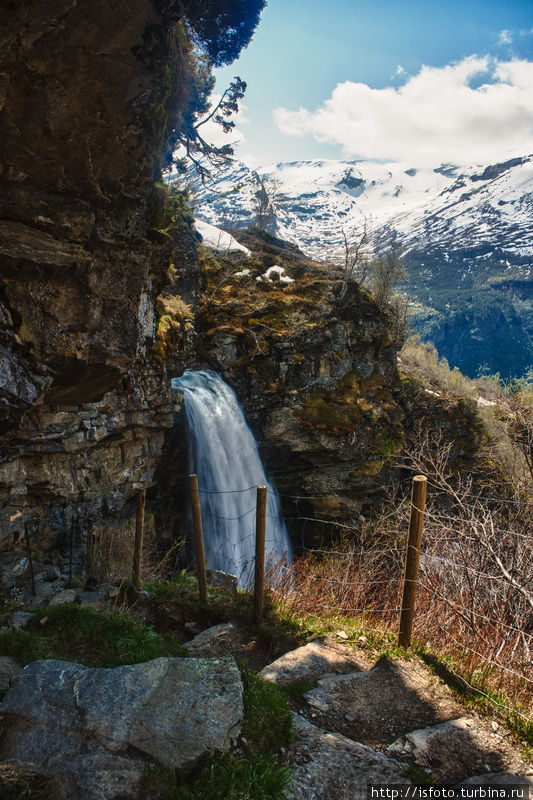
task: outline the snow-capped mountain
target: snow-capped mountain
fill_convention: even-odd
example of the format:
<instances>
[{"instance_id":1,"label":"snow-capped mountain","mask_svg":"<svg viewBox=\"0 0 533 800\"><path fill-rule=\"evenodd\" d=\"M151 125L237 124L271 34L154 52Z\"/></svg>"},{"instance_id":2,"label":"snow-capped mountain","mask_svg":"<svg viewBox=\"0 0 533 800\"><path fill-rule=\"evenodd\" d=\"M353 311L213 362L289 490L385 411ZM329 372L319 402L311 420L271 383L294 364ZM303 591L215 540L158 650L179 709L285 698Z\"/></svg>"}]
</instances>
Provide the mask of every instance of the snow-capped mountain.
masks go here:
<instances>
[{"instance_id":1,"label":"snow-capped mountain","mask_svg":"<svg viewBox=\"0 0 533 800\"><path fill-rule=\"evenodd\" d=\"M407 165L325 160L291 162L254 170L237 161L216 176L208 187L195 185L195 216L224 228L243 229L257 222L257 194L264 186L273 199L273 213L269 215L269 229L281 238L296 244L310 256L323 261L342 262L344 236L350 242L357 242L365 228L374 246L381 247L394 240L403 248L410 277L405 287L413 302L415 323L422 335L436 342L440 353L471 376L481 368L506 374L521 374L533 364L533 308L531 304L533 268L533 154L501 162L463 167L446 163L433 169Z\"/></svg>"},{"instance_id":2,"label":"snow-capped mountain","mask_svg":"<svg viewBox=\"0 0 533 800\"><path fill-rule=\"evenodd\" d=\"M434 169L350 161L308 161L284 163L254 171L240 162L218 175L209 187L196 186L196 214L210 223L242 229L255 221L256 192L260 189L259 176L266 177L275 193L275 229L278 236L295 243L315 258L327 259L327 250L341 246L344 233L355 238L365 225L375 240L394 230L408 249L420 249L430 242L432 247L455 250L466 247L502 248L520 259L533 260L533 155L493 165L475 166L466 169L451 165L438 166Z\"/></svg>"}]
</instances>

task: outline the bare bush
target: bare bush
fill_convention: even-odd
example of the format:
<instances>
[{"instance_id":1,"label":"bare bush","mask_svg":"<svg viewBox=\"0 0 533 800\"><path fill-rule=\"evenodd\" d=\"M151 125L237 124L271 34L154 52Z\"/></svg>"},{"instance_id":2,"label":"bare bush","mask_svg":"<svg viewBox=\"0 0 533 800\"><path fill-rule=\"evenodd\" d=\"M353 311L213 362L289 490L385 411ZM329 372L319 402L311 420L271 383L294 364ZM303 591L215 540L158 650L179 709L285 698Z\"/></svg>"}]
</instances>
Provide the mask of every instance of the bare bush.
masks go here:
<instances>
[{"instance_id":1,"label":"bare bush","mask_svg":"<svg viewBox=\"0 0 533 800\"><path fill-rule=\"evenodd\" d=\"M529 532L533 522L533 506L508 497L494 497L490 487L479 486L474 475L454 473L450 467L451 445L427 436L402 455L401 472L422 473L428 477L428 497L421 557L420 580L415 621L415 636L435 652L454 657L463 676L488 690L501 691L522 707L531 703L531 676L533 629L533 543ZM297 615L364 616L397 630L399 618L410 503L392 494L376 518L345 532L338 544L329 549L309 551L293 565L284 593L284 608ZM402 491L400 482L400 496L407 493L407 482Z\"/></svg>"}]
</instances>

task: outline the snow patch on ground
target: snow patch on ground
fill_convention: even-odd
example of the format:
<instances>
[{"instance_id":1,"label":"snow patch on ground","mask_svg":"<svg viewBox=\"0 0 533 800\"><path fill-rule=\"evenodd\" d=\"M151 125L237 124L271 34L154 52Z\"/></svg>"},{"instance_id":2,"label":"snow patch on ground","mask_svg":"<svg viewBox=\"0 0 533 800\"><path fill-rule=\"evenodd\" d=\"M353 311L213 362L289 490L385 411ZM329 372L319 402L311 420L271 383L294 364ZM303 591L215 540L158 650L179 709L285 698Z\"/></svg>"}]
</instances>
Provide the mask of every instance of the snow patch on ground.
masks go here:
<instances>
[{"instance_id":1,"label":"snow patch on ground","mask_svg":"<svg viewBox=\"0 0 533 800\"><path fill-rule=\"evenodd\" d=\"M256 281L260 282L265 281L272 283L272 282L277 281L287 284L295 282L293 281L295 280L284 274L286 269L278 265L274 265L269 267L263 275L256 278ZM277 278L272 278L273 274L277 276Z\"/></svg>"},{"instance_id":2,"label":"snow patch on ground","mask_svg":"<svg viewBox=\"0 0 533 800\"><path fill-rule=\"evenodd\" d=\"M232 235L213 225L195 217L195 226L197 231L202 236L203 244L211 249L221 252L236 251L243 252L246 256L250 255L250 250L238 242Z\"/></svg>"}]
</instances>

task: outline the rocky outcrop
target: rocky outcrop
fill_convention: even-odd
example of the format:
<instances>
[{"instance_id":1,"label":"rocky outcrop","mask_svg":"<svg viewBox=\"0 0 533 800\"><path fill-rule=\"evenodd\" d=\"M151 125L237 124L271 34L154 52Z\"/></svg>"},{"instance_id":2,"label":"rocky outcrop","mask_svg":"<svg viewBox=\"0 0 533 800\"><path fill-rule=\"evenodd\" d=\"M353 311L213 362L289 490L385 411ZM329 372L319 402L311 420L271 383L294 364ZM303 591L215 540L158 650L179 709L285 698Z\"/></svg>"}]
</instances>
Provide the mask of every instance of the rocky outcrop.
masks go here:
<instances>
[{"instance_id":1,"label":"rocky outcrop","mask_svg":"<svg viewBox=\"0 0 533 800\"><path fill-rule=\"evenodd\" d=\"M139 786L148 763L155 763L185 772L207 755L227 751L240 734L243 715L242 685L239 671L233 659L200 659L160 658L143 664L107 669L90 668L77 664L52 660L33 662L16 676L0 708L3 732L1 751L2 758L54 778L64 795L75 800L109 800L118 796L139 797Z\"/></svg>"},{"instance_id":2,"label":"rocky outcrop","mask_svg":"<svg viewBox=\"0 0 533 800\"><path fill-rule=\"evenodd\" d=\"M190 366L215 368L230 382L243 402L271 472L278 475L286 514L352 523L382 479L386 465L401 445L405 415L389 311L379 308L369 292L308 260L297 248L266 235L240 278L234 261L204 256L204 273L200 279L195 237L185 216L168 225L165 188L158 184L163 150L179 126L191 87L190 45L172 2L149 0L82 3L66 0L51 4L33 0L23 5L0 1L9 10L0 38L0 281L0 431L3 435L0 468L0 550L22 551L27 530L35 557L42 561L51 549L62 550L54 561L63 569L83 571L85 552L102 539L131 540L135 492L159 482L159 496L174 493L185 470L183 430L178 419L179 398L170 394L170 376ZM188 302L196 297L201 278L205 293L194 322ZM322 527L309 524L306 535L322 537ZM171 534L178 509L169 506ZM172 297L159 294L172 281Z\"/></svg>"},{"instance_id":3,"label":"rocky outcrop","mask_svg":"<svg viewBox=\"0 0 533 800\"><path fill-rule=\"evenodd\" d=\"M283 494L310 497L299 509L303 516L354 519L360 512L362 499L377 474L401 445L403 412L394 395L400 384L396 366L396 345L391 334L388 313L380 310L370 294L352 282L347 285L322 267L279 260L292 283L264 279L266 264L252 265L248 273L238 277L217 269L208 274L206 301L198 316L197 327L201 334L198 365L216 369L235 389L246 410L247 417L261 443L263 455Z\"/></svg>"},{"instance_id":4,"label":"rocky outcrop","mask_svg":"<svg viewBox=\"0 0 533 800\"><path fill-rule=\"evenodd\" d=\"M465 401L428 395L422 385L398 374L393 311L378 304L370 293L353 281L344 282L340 274L312 261L267 233L264 238L247 233L244 239L256 257L239 270L222 260L208 259L204 265L205 291L196 321L199 337L196 366L218 370L235 389L262 448L262 455L280 491L285 516L293 520L290 532L307 545L333 537L340 530L329 522L346 524L354 528L383 485L394 483L389 467L407 437L420 438L425 429L452 445L452 457L458 463L474 454L483 436L475 405ZM272 269L274 264L285 271L281 276Z\"/></svg>"},{"instance_id":5,"label":"rocky outcrop","mask_svg":"<svg viewBox=\"0 0 533 800\"><path fill-rule=\"evenodd\" d=\"M157 320L156 297L167 282L169 266L188 267L188 290L194 292L195 243L186 223L162 237L156 230L164 214L165 192L153 186L160 173L162 151L173 126L177 124L189 91L188 41L170 6L150 1L80 3L70 0L16 4L3 0L3 23L0 40L0 326L0 430L3 434L0 473L0 549L19 548L25 524L35 549L42 552L72 536L81 545L91 526L95 535L129 525L135 489L151 484L166 432L175 419L166 362L154 356ZM173 363L177 369L184 356L178 351Z\"/></svg>"},{"instance_id":6,"label":"rocky outcrop","mask_svg":"<svg viewBox=\"0 0 533 800\"><path fill-rule=\"evenodd\" d=\"M411 786L406 766L362 744L335 732L323 730L295 713L293 718L296 737L291 749L291 756L293 764L293 787L291 795L295 800L363 800L368 797L368 785L397 784L407 787Z\"/></svg>"},{"instance_id":7,"label":"rocky outcrop","mask_svg":"<svg viewBox=\"0 0 533 800\"><path fill-rule=\"evenodd\" d=\"M261 671L262 678L297 689L310 681L317 684L294 703L298 709L293 718L295 737L288 750L293 770L293 797L297 800L308 798L319 800L364 798L369 784L388 785L395 783L407 785L412 781L424 785L451 785L463 780L465 785L477 782L484 785L512 783L526 787L531 784L532 766L524 757L501 723L481 717L470 710L467 718L458 698L421 660L382 657L372 668L368 669L369 649L359 650L325 640L316 641L286 653ZM400 731L399 738L389 744Z\"/></svg>"}]
</instances>

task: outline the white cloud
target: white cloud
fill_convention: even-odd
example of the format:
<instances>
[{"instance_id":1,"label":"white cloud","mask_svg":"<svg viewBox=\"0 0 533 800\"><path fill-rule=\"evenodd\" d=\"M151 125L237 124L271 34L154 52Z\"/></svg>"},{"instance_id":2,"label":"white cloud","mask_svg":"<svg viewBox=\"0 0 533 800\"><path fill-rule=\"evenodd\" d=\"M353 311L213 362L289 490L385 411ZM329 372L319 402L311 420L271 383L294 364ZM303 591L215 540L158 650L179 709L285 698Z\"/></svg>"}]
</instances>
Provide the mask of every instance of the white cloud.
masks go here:
<instances>
[{"instance_id":1,"label":"white cloud","mask_svg":"<svg viewBox=\"0 0 533 800\"><path fill-rule=\"evenodd\" d=\"M500 31L498 42L499 45L508 45L512 44L513 40L513 36L511 31L507 29L502 29L504 30Z\"/></svg>"},{"instance_id":2,"label":"white cloud","mask_svg":"<svg viewBox=\"0 0 533 800\"><path fill-rule=\"evenodd\" d=\"M282 132L294 136L312 135L319 141L341 145L346 156L368 159L380 159L430 165L447 161L461 164L486 162L512 154L524 154L533 151L533 62L521 60L499 61L485 57L471 56L457 63L438 68L423 66L418 74L407 78L402 86L375 89L365 84L347 81L338 84L323 105L314 111L302 108L296 111L278 107L274 112L275 121Z\"/></svg>"}]
</instances>

